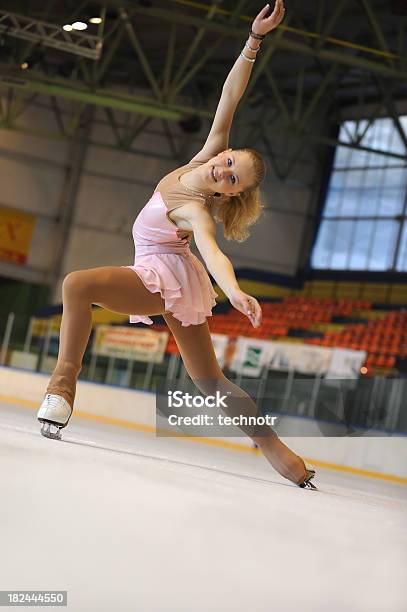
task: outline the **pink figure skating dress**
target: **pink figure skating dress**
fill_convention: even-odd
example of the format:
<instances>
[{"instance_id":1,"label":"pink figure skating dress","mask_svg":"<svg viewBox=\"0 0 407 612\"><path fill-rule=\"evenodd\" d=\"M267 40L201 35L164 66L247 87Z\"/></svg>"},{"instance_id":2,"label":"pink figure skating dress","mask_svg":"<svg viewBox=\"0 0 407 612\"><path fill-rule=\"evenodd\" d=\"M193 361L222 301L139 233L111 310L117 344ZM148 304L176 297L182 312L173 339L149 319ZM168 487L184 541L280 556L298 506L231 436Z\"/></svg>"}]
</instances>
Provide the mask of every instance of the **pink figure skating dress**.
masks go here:
<instances>
[{"instance_id":1,"label":"pink figure skating dress","mask_svg":"<svg viewBox=\"0 0 407 612\"><path fill-rule=\"evenodd\" d=\"M181 239L177 236L178 227L168 216L169 212L186 203L196 200L205 203L205 199L199 195L194 195L185 188L179 179L185 173L202 164L196 161L181 167L167 175L159 182L153 195L135 219L132 232L135 246L135 260L133 266L120 266L130 268L137 273L147 289L153 293L159 292L165 303L165 310L169 312L185 326L201 324L205 322L207 317L212 315L212 309L216 304L217 293L213 289L205 268L199 259L192 253L187 238ZM153 322L149 316L130 315L130 323L142 322L150 326Z\"/></svg>"}]
</instances>

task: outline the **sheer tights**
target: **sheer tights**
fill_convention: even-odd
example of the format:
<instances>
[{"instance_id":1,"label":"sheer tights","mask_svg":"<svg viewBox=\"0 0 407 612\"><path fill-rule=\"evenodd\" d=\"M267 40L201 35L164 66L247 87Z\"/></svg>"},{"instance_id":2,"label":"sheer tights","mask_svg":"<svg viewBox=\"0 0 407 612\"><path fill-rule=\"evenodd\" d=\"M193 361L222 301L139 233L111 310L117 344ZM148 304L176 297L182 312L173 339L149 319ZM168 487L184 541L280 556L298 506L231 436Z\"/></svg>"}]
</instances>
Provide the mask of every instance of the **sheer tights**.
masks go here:
<instances>
[{"instance_id":1,"label":"sheer tights","mask_svg":"<svg viewBox=\"0 0 407 612\"><path fill-rule=\"evenodd\" d=\"M77 379L82 367L82 361L92 328L91 306L95 304L121 314L159 315L163 316L176 341L185 367L194 384L206 395L211 394L218 390L223 394L229 393L228 408L223 411L231 415L243 414L249 416L260 415L255 403L247 393L225 377L217 361L210 334L208 323L184 327L165 308L164 301L159 293L152 293L145 287L137 273L129 268L108 266L72 272L65 277L62 288L63 300L63 313L61 325L59 351L57 363L47 388L47 393L61 394L73 407L75 396ZM247 427L240 428L257 443L268 461L284 477L296 483L302 482L306 474L303 460L287 447L270 427L264 426L257 430Z\"/></svg>"}]
</instances>

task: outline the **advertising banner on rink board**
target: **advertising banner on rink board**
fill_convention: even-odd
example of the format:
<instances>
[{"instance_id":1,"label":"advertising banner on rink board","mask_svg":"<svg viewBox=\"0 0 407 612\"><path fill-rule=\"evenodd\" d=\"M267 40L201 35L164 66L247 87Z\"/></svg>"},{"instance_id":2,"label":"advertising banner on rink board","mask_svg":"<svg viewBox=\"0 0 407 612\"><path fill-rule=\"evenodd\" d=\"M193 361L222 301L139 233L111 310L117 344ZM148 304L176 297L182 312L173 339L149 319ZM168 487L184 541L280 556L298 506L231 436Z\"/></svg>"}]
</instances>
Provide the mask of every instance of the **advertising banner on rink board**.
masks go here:
<instances>
[{"instance_id":1,"label":"advertising banner on rink board","mask_svg":"<svg viewBox=\"0 0 407 612\"><path fill-rule=\"evenodd\" d=\"M360 374L360 369L366 358L366 351L361 351L339 348L335 348L333 351L332 357L329 369L325 378L334 379L358 379Z\"/></svg>"},{"instance_id":2,"label":"advertising banner on rink board","mask_svg":"<svg viewBox=\"0 0 407 612\"><path fill-rule=\"evenodd\" d=\"M231 370L236 372L241 375L254 377L259 376L263 367L269 363L271 352L272 343L269 341L253 339L252 338L239 336L236 343L236 347L232 362L230 366Z\"/></svg>"},{"instance_id":3,"label":"advertising banner on rink board","mask_svg":"<svg viewBox=\"0 0 407 612\"><path fill-rule=\"evenodd\" d=\"M293 370L300 373L313 375L324 374L328 371L332 356L332 349L324 347L319 347L302 344L293 344L277 342L271 342L269 368L273 370L284 371Z\"/></svg>"},{"instance_id":4,"label":"advertising banner on rink board","mask_svg":"<svg viewBox=\"0 0 407 612\"><path fill-rule=\"evenodd\" d=\"M239 337L236 344L236 348L230 369L244 376L259 376L263 366L268 366L269 370L286 371L295 371L299 373L313 375L324 375L326 379L359 379L360 369L366 358L366 352L348 349L336 348L334 349L303 344L294 344L253 339L245 337Z\"/></svg>"},{"instance_id":5,"label":"advertising banner on rink board","mask_svg":"<svg viewBox=\"0 0 407 612\"><path fill-rule=\"evenodd\" d=\"M274 342L243 337L238 337L234 357L230 369L244 376L259 376L264 365L272 370L285 371L293 370L301 373L314 375L326 373L330 365L332 354L332 349L305 345Z\"/></svg>"},{"instance_id":6,"label":"advertising banner on rink board","mask_svg":"<svg viewBox=\"0 0 407 612\"><path fill-rule=\"evenodd\" d=\"M113 357L121 359L131 359L131 360L162 363L169 336L168 332L160 332L136 328L131 328L124 326L99 325L96 329L92 347L92 353L98 356Z\"/></svg>"},{"instance_id":7,"label":"advertising banner on rink board","mask_svg":"<svg viewBox=\"0 0 407 612\"><path fill-rule=\"evenodd\" d=\"M225 364L225 355L226 351L229 341L229 337L225 334L211 333L211 338L213 343L216 356L218 362L221 368L223 368Z\"/></svg>"}]
</instances>

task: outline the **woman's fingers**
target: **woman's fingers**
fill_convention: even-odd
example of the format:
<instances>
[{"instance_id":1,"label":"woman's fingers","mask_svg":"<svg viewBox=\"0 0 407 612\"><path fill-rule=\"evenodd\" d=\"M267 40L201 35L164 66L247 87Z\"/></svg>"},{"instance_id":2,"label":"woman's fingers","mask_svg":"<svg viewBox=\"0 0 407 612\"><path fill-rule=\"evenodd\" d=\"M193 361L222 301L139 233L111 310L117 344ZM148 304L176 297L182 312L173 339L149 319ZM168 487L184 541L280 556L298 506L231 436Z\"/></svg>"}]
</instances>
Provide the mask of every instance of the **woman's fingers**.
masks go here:
<instances>
[{"instance_id":1,"label":"woman's fingers","mask_svg":"<svg viewBox=\"0 0 407 612\"><path fill-rule=\"evenodd\" d=\"M277 19L281 18L284 13L284 8L282 4L280 3L276 3L275 9L268 19Z\"/></svg>"},{"instance_id":2,"label":"woman's fingers","mask_svg":"<svg viewBox=\"0 0 407 612\"><path fill-rule=\"evenodd\" d=\"M261 308L259 304L255 298L250 297L247 301L247 308L246 313L249 317L253 325L256 326L260 325L262 316Z\"/></svg>"},{"instance_id":3,"label":"woman's fingers","mask_svg":"<svg viewBox=\"0 0 407 612\"><path fill-rule=\"evenodd\" d=\"M254 25L255 23L260 29L267 28L260 33L266 33L278 25L282 20L284 16L285 10L283 0L276 0L273 12L267 17L266 15L270 9L270 5L268 4L262 9L254 21Z\"/></svg>"},{"instance_id":4,"label":"woman's fingers","mask_svg":"<svg viewBox=\"0 0 407 612\"><path fill-rule=\"evenodd\" d=\"M258 323L258 325L260 325L262 321L262 311L260 306L257 301L256 304L256 319Z\"/></svg>"},{"instance_id":5,"label":"woman's fingers","mask_svg":"<svg viewBox=\"0 0 407 612\"><path fill-rule=\"evenodd\" d=\"M262 314L260 306L257 300L253 297L239 290L236 295L231 297L230 299L232 306L249 318L250 321L254 327L258 327L261 323L262 318Z\"/></svg>"},{"instance_id":6,"label":"woman's fingers","mask_svg":"<svg viewBox=\"0 0 407 612\"><path fill-rule=\"evenodd\" d=\"M268 20L275 20L273 19L281 18L284 14L285 8L282 0L277 0L275 6L273 13L268 17Z\"/></svg>"},{"instance_id":7,"label":"woman's fingers","mask_svg":"<svg viewBox=\"0 0 407 612\"><path fill-rule=\"evenodd\" d=\"M265 16L269 10L270 6L269 4L266 4L261 10L258 14L255 20L262 20Z\"/></svg>"},{"instance_id":8,"label":"woman's fingers","mask_svg":"<svg viewBox=\"0 0 407 612\"><path fill-rule=\"evenodd\" d=\"M258 300L252 300L251 313L252 311L252 317L255 325L260 325L261 321L261 310L260 306L257 301Z\"/></svg>"}]
</instances>

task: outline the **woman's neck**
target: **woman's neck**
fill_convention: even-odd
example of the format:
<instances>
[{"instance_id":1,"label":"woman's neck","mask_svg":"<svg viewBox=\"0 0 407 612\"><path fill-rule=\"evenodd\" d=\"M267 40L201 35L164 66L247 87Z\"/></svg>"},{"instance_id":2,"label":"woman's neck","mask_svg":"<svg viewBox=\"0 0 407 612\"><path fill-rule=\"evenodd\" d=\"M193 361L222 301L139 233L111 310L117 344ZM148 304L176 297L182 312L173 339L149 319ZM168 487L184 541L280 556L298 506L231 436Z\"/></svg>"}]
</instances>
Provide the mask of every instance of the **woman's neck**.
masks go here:
<instances>
[{"instance_id":1,"label":"woman's neck","mask_svg":"<svg viewBox=\"0 0 407 612\"><path fill-rule=\"evenodd\" d=\"M209 187L205 180L205 178L201 169L204 164L203 164L197 168L188 171L181 175L182 183L191 189L210 195L214 195L214 190Z\"/></svg>"}]
</instances>

